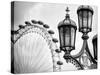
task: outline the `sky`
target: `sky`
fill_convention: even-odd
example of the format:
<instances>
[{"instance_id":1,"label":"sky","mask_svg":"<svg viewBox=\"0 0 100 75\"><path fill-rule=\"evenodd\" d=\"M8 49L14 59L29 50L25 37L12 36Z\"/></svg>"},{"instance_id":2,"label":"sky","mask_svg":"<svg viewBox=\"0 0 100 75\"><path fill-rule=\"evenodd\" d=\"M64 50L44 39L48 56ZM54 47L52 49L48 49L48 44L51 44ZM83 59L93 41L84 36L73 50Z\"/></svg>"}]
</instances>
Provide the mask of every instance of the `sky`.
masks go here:
<instances>
[{"instance_id":1,"label":"sky","mask_svg":"<svg viewBox=\"0 0 100 75\"><path fill-rule=\"evenodd\" d=\"M27 21L31 21L33 19L38 21L39 20L43 21L44 23L49 25L50 26L50 30L51 29L56 33L52 36L54 37L58 39L59 39L58 31L57 27L60 21L64 20L66 13L66 7L69 7L70 13L69 11L70 17L71 19L76 22L77 27L78 29L78 23L77 10L80 5L69 4L65 3L67 4L60 4L56 3L58 4L52 3L47 3L31 2L15 2L14 11L14 30L17 30L18 29L18 25L20 24L25 25L25 23L23 22ZM92 26L92 32L89 33L89 37L88 42L90 51L92 54L93 56L93 52L92 39L95 34L97 34L98 26L97 28L98 22L98 15L97 11L98 11L96 6L93 6L91 5L94 11ZM81 50L83 42L81 38L82 34L82 33L79 32L77 28L76 36L75 48L76 49L72 51L73 56L74 55L76 54ZM59 44L58 45L59 47Z\"/></svg>"}]
</instances>

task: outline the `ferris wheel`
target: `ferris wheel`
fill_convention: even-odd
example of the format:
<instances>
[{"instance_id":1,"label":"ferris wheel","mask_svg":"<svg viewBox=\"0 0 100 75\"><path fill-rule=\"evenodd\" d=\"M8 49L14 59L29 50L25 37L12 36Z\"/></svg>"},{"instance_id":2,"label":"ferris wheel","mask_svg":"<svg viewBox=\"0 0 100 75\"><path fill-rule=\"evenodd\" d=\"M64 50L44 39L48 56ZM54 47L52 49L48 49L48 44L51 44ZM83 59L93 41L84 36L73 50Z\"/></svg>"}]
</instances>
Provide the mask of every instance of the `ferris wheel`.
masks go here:
<instances>
[{"instance_id":1,"label":"ferris wheel","mask_svg":"<svg viewBox=\"0 0 100 75\"><path fill-rule=\"evenodd\" d=\"M11 69L12 73L29 73L46 72L51 72L64 71L68 68L68 70L70 70L69 68L70 68L75 67L75 69L80 70L78 69L82 69L78 62L71 57L68 58L67 64L63 65L64 63L62 61L61 52L57 46L57 44L55 44L59 41L55 38L53 38L53 36L54 32L51 30L49 30L49 26L48 25L43 23L42 21L38 21L32 20L31 22L27 21L25 21L25 24L27 25L19 25L19 29L15 31L11 31L11 47L12 45L11 54ZM70 67L72 66L69 66L70 64L74 66ZM68 66L65 66L66 65Z\"/></svg>"},{"instance_id":2,"label":"ferris wheel","mask_svg":"<svg viewBox=\"0 0 100 75\"><path fill-rule=\"evenodd\" d=\"M48 30L49 26L46 24L44 24L40 21L36 22L35 20L32 20L32 25L30 22L26 21L25 24L26 24L25 26L21 25L19 25L19 29L16 31L12 31L11 34L12 32L11 41L12 49L11 53L12 59L11 57L13 66L12 68L14 73L24 73L41 72L47 72L56 71L60 71L60 67L61 68L59 64L61 64L60 59L60 58L59 54L54 51L58 49L56 44L57 40L58 39L53 38L52 34L53 34L55 33L51 30Z\"/></svg>"}]
</instances>

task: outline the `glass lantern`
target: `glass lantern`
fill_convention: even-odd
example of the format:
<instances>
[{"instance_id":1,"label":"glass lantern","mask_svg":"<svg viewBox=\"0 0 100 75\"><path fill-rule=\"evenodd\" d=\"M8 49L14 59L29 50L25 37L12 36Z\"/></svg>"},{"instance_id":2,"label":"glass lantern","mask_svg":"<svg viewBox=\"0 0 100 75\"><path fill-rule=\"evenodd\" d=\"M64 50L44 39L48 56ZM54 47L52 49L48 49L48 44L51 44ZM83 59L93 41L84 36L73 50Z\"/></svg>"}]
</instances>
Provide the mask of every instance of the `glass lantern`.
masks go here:
<instances>
[{"instance_id":1,"label":"glass lantern","mask_svg":"<svg viewBox=\"0 0 100 75\"><path fill-rule=\"evenodd\" d=\"M74 21L70 19L69 14L67 14L65 19L58 24L59 36L60 42L60 46L61 50L71 50L75 49L75 44L76 30L77 28L75 22Z\"/></svg>"},{"instance_id":2,"label":"glass lantern","mask_svg":"<svg viewBox=\"0 0 100 75\"><path fill-rule=\"evenodd\" d=\"M90 32L92 29L92 23L93 9L89 6L83 6L83 5L79 7L77 11L78 17L79 28L79 32L86 33Z\"/></svg>"}]
</instances>

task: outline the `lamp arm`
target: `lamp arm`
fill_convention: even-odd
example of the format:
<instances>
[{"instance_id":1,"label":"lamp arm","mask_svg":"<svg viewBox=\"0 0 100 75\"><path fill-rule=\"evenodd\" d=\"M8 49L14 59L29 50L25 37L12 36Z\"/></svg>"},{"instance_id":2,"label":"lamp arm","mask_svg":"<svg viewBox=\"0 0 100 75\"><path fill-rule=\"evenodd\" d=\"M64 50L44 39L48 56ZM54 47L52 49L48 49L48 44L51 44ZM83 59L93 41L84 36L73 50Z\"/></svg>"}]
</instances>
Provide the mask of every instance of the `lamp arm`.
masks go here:
<instances>
[{"instance_id":1,"label":"lamp arm","mask_svg":"<svg viewBox=\"0 0 100 75\"><path fill-rule=\"evenodd\" d=\"M74 55L71 56L74 58L78 58L82 55L84 51L82 49L78 54Z\"/></svg>"},{"instance_id":2,"label":"lamp arm","mask_svg":"<svg viewBox=\"0 0 100 75\"><path fill-rule=\"evenodd\" d=\"M95 64L97 64L97 63L92 56L89 50L88 43L86 43L86 51L87 51L89 56L90 56L91 61Z\"/></svg>"},{"instance_id":3,"label":"lamp arm","mask_svg":"<svg viewBox=\"0 0 100 75\"><path fill-rule=\"evenodd\" d=\"M81 70L83 70L84 69L80 62L79 62L74 58L72 56L72 60L73 58L78 65L79 65Z\"/></svg>"},{"instance_id":4,"label":"lamp arm","mask_svg":"<svg viewBox=\"0 0 100 75\"><path fill-rule=\"evenodd\" d=\"M83 70L84 68L82 64L81 65L81 61L80 63L77 59L73 58L71 55L67 55L66 52L64 56L63 56L67 63L69 63L69 62L73 64L74 66L75 64L75 67L79 70Z\"/></svg>"},{"instance_id":5,"label":"lamp arm","mask_svg":"<svg viewBox=\"0 0 100 75\"><path fill-rule=\"evenodd\" d=\"M75 55L72 55L73 58L79 58L84 52L84 50L86 46L86 40L84 40L83 45L80 52Z\"/></svg>"},{"instance_id":6,"label":"lamp arm","mask_svg":"<svg viewBox=\"0 0 100 75\"><path fill-rule=\"evenodd\" d=\"M87 40L84 40L83 45L80 52L78 54L74 55L72 55L73 58L77 58L81 57L81 56L84 52L85 48L86 50L87 51L91 61L96 64L97 64L97 63L92 56L89 50L88 43L87 45Z\"/></svg>"}]
</instances>

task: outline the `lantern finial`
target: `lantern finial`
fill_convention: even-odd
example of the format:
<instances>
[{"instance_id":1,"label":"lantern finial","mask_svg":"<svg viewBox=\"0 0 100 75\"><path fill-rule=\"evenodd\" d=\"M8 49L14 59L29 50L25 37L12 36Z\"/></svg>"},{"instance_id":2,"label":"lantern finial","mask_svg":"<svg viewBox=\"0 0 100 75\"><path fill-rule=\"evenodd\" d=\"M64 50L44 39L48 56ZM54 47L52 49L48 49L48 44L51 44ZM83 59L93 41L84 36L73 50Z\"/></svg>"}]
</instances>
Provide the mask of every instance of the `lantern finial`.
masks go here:
<instances>
[{"instance_id":1,"label":"lantern finial","mask_svg":"<svg viewBox=\"0 0 100 75\"><path fill-rule=\"evenodd\" d=\"M66 9L67 15L66 13L66 18L70 18L69 14L67 13L70 11L68 7Z\"/></svg>"},{"instance_id":2,"label":"lantern finial","mask_svg":"<svg viewBox=\"0 0 100 75\"><path fill-rule=\"evenodd\" d=\"M70 11L68 6L66 10L66 11L68 15L69 10Z\"/></svg>"}]
</instances>

